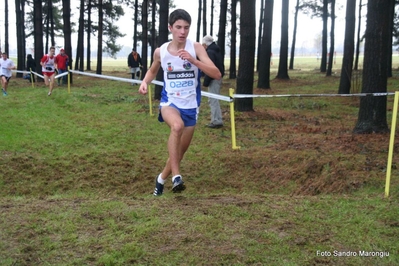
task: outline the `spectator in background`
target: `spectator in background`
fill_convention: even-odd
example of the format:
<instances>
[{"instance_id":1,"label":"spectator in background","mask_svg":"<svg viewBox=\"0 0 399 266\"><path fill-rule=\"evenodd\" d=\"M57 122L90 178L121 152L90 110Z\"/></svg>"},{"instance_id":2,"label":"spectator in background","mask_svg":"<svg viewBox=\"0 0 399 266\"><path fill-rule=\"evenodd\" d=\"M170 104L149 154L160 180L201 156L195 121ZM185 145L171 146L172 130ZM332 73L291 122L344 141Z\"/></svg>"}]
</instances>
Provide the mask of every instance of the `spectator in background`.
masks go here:
<instances>
[{"instance_id":1,"label":"spectator in background","mask_svg":"<svg viewBox=\"0 0 399 266\"><path fill-rule=\"evenodd\" d=\"M27 61L26 63L27 67L27 71L31 72L32 71L36 71L36 63L31 54L28 54L27 57ZM32 75L32 79L34 83L35 81L35 76L31 73L25 76L29 76L28 75L30 76L26 78L29 79L31 79L31 75Z\"/></svg>"},{"instance_id":2,"label":"spectator in background","mask_svg":"<svg viewBox=\"0 0 399 266\"><path fill-rule=\"evenodd\" d=\"M56 56L55 61L56 67L58 71L58 74L61 74L67 72L68 67L69 59L68 55L65 54L65 50L62 48L61 50L60 48L60 53ZM60 82L62 78L62 83L63 85L67 84L67 75L61 76L63 77L58 78L58 85L60 85Z\"/></svg>"},{"instance_id":3,"label":"spectator in background","mask_svg":"<svg viewBox=\"0 0 399 266\"><path fill-rule=\"evenodd\" d=\"M0 75L2 87L3 96L7 96L7 88L9 81L10 80L12 76L12 71L10 70L16 69L16 67L11 59L8 59L6 53L2 53L2 57L0 60Z\"/></svg>"},{"instance_id":4,"label":"spectator in background","mask_svg":"<svg viewBox=\"0 0 399 266\"><path fill-rule=\"evenodd\" d=\"M203 37L202 43L207 52L208 56L219 70L223 78L224 72L224 65L223 58L220 47L214 42L213 36L207 35ZM209 128L219 128L223 126L222 114L219 102L219 100L212 98L207 99L211 109L211 121L208 125ZM214 79L207 75L205 75L203 86L208 88L208 92L216 94L220 94L220 91L222 83L222 79Z\"/></svg>"},{"instance_id":5,"label":"spectator in background","mask_svg":"<svg viewBox=\"0 0 399 266\"><path fill-rule=\"evenodd\" d=\"M132 75L132 79L140 79L140 67L142 67L142 63L140 55L136 52L134 48L133 48L131 53L129 54L128 59L128 67L130 68L130 72ZM131 84L134 85L134 84L135 83Z\"/></svg>"}]
</instances>

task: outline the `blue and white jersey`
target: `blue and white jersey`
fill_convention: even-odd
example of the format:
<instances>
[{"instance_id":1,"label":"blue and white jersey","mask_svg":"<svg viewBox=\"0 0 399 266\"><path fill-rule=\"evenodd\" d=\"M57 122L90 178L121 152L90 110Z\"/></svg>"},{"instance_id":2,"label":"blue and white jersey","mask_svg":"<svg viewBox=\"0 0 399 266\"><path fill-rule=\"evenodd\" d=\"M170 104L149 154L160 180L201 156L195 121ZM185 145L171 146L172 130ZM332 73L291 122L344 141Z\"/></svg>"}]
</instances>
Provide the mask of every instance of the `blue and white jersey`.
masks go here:
<instances>
[{"instance_id":1,"label":"blue and white jersey","mask_svg":"<svg viewBox=\"0 0 399 266\"><path fill-rule=\"evenodd\" d=\"M198 108L201 100L200 77L200 69L186 60L183 60L177 56L171 55L167 49L170 42L163 44L160 48L160 57L161 63L164 73L164 83L161 100L161 106L166 106L172 103L178 108L185 109ZM192 57L196 58L194 43L187 39L186 41L185 50L190 53Z\"/></svg>"}]
</instances>

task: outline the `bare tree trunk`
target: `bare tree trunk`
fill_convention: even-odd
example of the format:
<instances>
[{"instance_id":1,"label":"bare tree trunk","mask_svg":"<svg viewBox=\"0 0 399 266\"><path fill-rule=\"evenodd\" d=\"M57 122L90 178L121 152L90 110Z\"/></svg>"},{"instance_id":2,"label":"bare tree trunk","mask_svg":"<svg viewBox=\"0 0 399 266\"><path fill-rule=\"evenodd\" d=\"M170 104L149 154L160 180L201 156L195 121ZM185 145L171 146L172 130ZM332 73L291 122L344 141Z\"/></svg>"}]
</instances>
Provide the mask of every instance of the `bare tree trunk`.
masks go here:
<instances>
[{"instance_id":1,"label":"bare tree trunk","mask_svg":"<svg viewBox=\"0 0 399 266\"><path fill-rule=\"evenodd\" d=\"M383 93L387 92L387 75L389 50L387 50L387 46L390 40L389 35L389 17L386 12L389 10L391 0L369 0L367 6L367 20L363 70L362 93L372 93L374 92ZM375 97L373 96L361 97L358 120L353 133L383 133L388 132L388 128L386 115L387 109L387 96L381 96Z\"/></svg>"},{"instance_id":2,"label":"bare tree trunk","mask_svg":"<svg viewBox=\"0 0 399 266\"><path fill-rule=\"evenodd\" d=\"M68 65L71 70L72 68L72 41L71 37L72 31L70 18L71 10L71 4L70 0L65 0L62 2L63 8L63 21L64 41L64 48L66 53L69 57L69 60ZM70 73L70 80L72 84L73 82L72 76L73 77L72 73Z\"/></svg>"},{"instance_id":3,"label":"bare tree trunk","mask_svg":"<svg viewBox=\"0 0 399 266\"><path fill-rule=\"evenodd\" d=\"M214 18L214 0L211 0L211 15L210 30L210 35L213 36L213 32Z\"/></svg>"},{"instance_id":4,"label":"bare tree trunk","mask_svg":"<svg viewBox=\"0 0 399 266\"><path fill-rule=\"evenodd\" d=\"M49 8L48 6L49 11L50 29L50 34L51 46L55 46L55 38L54 21L54 13L52 0L50 0L49 3Z\"/></svg>"},{"instance_id":5,"label":"bare tree trunk","mask_svg":"<svg viewBox=\"0 0 399 266\"><path fill-rule=\"evenodd\" d=\"M168 41L168 32L169 34L168 27L169 3L169 0L165 0L160 2L160 12L159 21L160 19L159 28L159 37L158 42L159 46ZM155 99L160 100L161 98L162 86L155 86L155 90L154 97ZM159 81L163 81L163 73L162 69L160 69L157 74L157 80Z\"/></svg>"},{"instance_id":6,"label":"bare tree trunk","mask_svg":"<svg viewBox=\"0 0 399 266\"><path fill-rule=\"evenodd\" d=\"M298 20L299 4L299 0L297 0L295 11L294 19L294 23L293 36L291 48L291 52L289 68L291 70L295 69L294 68L294 60L295 54L296 40L296 36Z\"/></svg>"},{"instance_id":7,"label":"bare tree trunk","mask_svg":"<svg viewBox=\"0 0 399 266\"><path fill-rule=\"evenodd\" d=\"M227 13L227 0L221 0L220 5L220 9L219 26L218 37L218 41L217 43L221 50L221 53L223 57L223 61L224 60L225 54L225 39L226 33Z\"/></svg>"},{"instance_id":8,"label":"bare tree trunk","mask_svg":"<svg viewBox=\"0 0 399 266\"><path fill-rule=\"evenodd\" d=\"M5 34L5 52L9 57L9 13L8 4L8 0L5 0L5 12L4 16Z\"/></svg>"},{"instance_id":9,"label":"bare tree trunk","mask_svg":"<svg viewBox=\"0 0 399 266\"><path fill-rule=\"evenodd\" d=\"M264 26L263 33L262 46L260 47L261 51L259 61L263 63L259 65L258 85L257 83L258 88L266 89L270 89L270 66L271 60L272 38L272 30L273 18L274 0L266 0L265 4L264 15Z\"/></svg>"},{"instance_id":10,"label":"bare tree trunk","mask_svg":"<svg viewBox=\"0 0 399 266\"><path fill-rule=\"evenodd\" d=\"M237 27L237 9L237 0L232 0L231 7L231 41L230 54L230 58L229 79L235 79L236 77L236 47Z\"/></svg>"},{"instance_id":11,"label":"bare tree trunk","mask_svg":"<svg viewBox=\"0 0 399 266\"><path fill-rule=\"evenodd\" d=\"M91 24L92 24L91 14L92 9L92 5L91 1L88 1L87 12L87 34L86 39L87 39L86 58L86 68L89 72L91 69L91 34L92 28Z\"/></svg>"},{"instance_id":12,"label":"bare tree trunk","mask_svg":"<svg viewBox=\"0 0 399 266\"><path fill-rule=\"evenodd\" d=\"M34 1L34 53L36 65L36 72L40 74L42 73L41 64L40 66L40 61L43 56L43 29L42 16L43 10L41 1ZM36 79L39 81L43 81L43 79L39 77Z\"/></svg>"},{"instance_id":13,"label":"bare tree trunk","mask_svg":"<svg viewBox=\"0 0 399 266\"><path fill-rule=\"evenodd\" d=\"M77 48L76 53L75 70L83 71L84 49L84 4L84 0L80 0L80 7L79 24L78 33Z\"/></svg>"},{"instance_id":14,"label":"bare tree trunk","mask_svg":"<svg viewBox=\"0 0 399 266\"><path fill-rule=\"evenodd\" d=\"M102 57L103 33L103 21L104 15L103 4L103 0L99 0L98 5L98 26L99 24L98 33L98 38L97 57L97 63L96 74L101 74L102 72Z\"/></svg>"},{"instance_id":15,"label":"bare tree trunk","mask_svg":"<svg viewBox=\"0 0 399 266\"><path fill-rule=\"evenodd\" d=\"M207 34L207 1L205 0L203 0L203 20L202 18L203 26L203 32L202 36L208 35Z\"/></svg>"},{"instance_id":16,"label":"bare tree trunk","mask_svg":"<svg viewBox=\"0 0 399 266\"><path fill-rule=\"evenodd\" d=\"M237 94L253 94L254 72L254 60L256 40L256 23L255 14L256 0L247 0L245 3L240 5L240 13L245 15L240 16L240 41L239 64L239 71L237 81ZM237 98L235 101L235 109L238 111L253 111L253 98Z\"/></svg>"},{"instance_id":17,"label":"bare tree trunk","mask_svg":"<svg viewBox=\"0 0 399 266\"><path fill-rule=\"evenodd\" d=\"M45 20L46 22L46 45L45 52L47 53L49 51L50 43L50 14L49 16L50 10L50 6L49 2L52 0L47 0L47 11Z\"/></svg>"},{"instance_id":18,"label":"bare tree trunk","mask_svg":"<svg viewBox=\"0 0 399 266\"><path fill-rule=\"evenodd\" d=\"M16 26L17 36L17 70L21 70L19 71L25 70L26 66L25 65L26 51L25 47L26 47L25 25L25 19L24 21L25 13L25 1L23 0L15 0L16 21L17 27ZM21 73L17 73L16 75L17 77L21 77L24 75Z\"/></svg>"},{"instance_id":19,"label":"bare tree trunk","mask_svg":"<svg viewBox=\"0 0 399 266\"><path fill-rule=\"evenodd\" d=\"M322 49L321 62L320 71L322 72L326 72L327 60L327 31L328 11L328 4L329 0L323 0L323 11L322 18L323 22L322 39Z\"/></svg>"},{"instance_id":20,"label":"bare tree trunk","mask_svg":"<svg viewBox=\"0 0 399 266\"><path fill-rule=\"evenodd\" d=\"M354 41L356 18L356 0L347 0L346 5L346 20L345 31L344 48L344 52L341 71L339 88L338 93L341 94L350 94L352 71L354 55Z\"/></svg>"},{"instance_id":21,"label":"bare tree trunk","mask_svg":"<svg viewBox=\"0 0 399 266\"><path fill-rule=\"evenodd\" d=\"M281 31L281 35L279 63L278 72L276 78L281 79L289 79L288 70L288 23L289 15L288 17L289 9L289 0L283 0L282 3L282 14Z\"/></svg>"},{"instance_id":22,"label":"bare tree trunk","mask_svg":"<svg viewBox=\"0 0 399 266\"><path fill-rule=\"evenodd\" d=\"M388 66L388 74L387 72L388 77L392 77L392 56L393 50L392 52L393 34L394 26L395 8L395 1L393 0L390 1L391 4L389 8L389 24L390 22L389 29L389 34L390 34L389 38L390 40L387 48L389 52L388 61L389 59Z\"/></svg>"},{"instance_id":23,"label":"bare tree trunk","mask_svg":"<svg viewBox=\"0 0 399 266\"><path fill-rule=\"evenodd\" d=\"M135 13L134 19L133 36L133 46L136 50L137 48L137 44L138 22L139 13L138 0L135 0L135 8L134 15ZM143 74L144 76L144 73Z\"/></svg>"},{"instance_id":24,"label":"bare tree trunk","mask_svg":"<svg viewBox=\"0 0 399 266\"><path fill-rule=\"evenodd\" d=\"M154 51L156 46L156 27L155 29L156 21L156 0L152 0L152 5L151 3L152 9L152 21L151 26L152 24L151 31L151 51ZM153 61L153 53L151 53L151 64Z\"/></svg>"},{"instance_id":25,"label":"bare tree trunk","mask_svg":"<svg viewBox=\"0 0 399 266\"><path fill-rule=\"evenodd\" d=\"M335 45L335 0L331 0L331 19L330 38L330 50L328 62L329 60L326 76L331 76L332 74L332 68L334 63Z\"/></svg>"},{"instance_id":26,"label":"bare tree trunk","mask_svg":"<svg viewBox=\"0 0 399 266\"><path fill-rule=\"evenodd\" d=\"M257 58L256 67L256 71L259 72L260 57L262 40L262 35L264 24L264 4L265 0L260 0L261 4L260 11L259 25L258 29L258 33L257 52Z\"/></svg>"},{"instance_id":27,"label":"bare tree trunk","mask_svg":"<svg viewBox=\"0 0 399 266\"><path fill-rule=\"evenodd\" d=\"M198 13L197 28L196 41L199 42L200 42L201 26L201 22L202 0L198 0Z\"/></svg>"},{"instance_id":28,"label":"bare tree trunk","mask_svg":"<svg viewBox=\"0 0 399 266\"><path fill-rule=\"evenodd\" d=\"M144 62L142 62L143 64L143 71L142 75L144 76L147 71L148 65L147 61L148 57L148 34L144 34L148 32L148 9L149 3L148 5L148 0L143 0L142 5L142 28L143 32L142 41L142 57Z\"/></svg>"},{"instance_id":29,"label":"bare tree trunk","mask_svg":"<svg viewBox=\"0 0 399 266\"><path fill-rule=\"evenodd\" d=\"M358 24L357 35L356 52L354 66L354 70L358 70L358 66L360 50L360 46L361 38L360 40L361 24L361 18L362 4L362 0L358 0L361 2L359 2L358 17Z\"/></svg>"}]
</instances>

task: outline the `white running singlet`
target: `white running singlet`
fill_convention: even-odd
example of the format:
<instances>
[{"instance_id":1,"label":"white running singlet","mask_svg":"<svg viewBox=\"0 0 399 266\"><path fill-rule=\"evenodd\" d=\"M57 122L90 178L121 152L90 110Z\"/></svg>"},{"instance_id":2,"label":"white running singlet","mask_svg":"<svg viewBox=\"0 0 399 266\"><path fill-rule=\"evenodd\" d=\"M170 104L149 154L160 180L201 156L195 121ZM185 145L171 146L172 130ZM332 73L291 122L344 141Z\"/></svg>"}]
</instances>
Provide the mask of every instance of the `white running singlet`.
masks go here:
<instances>
[{"instance_id":1,"label":"white running singlet","mask_svg":"<svg viewBox=\"0 0 399 266\"><path fill-rule=\"evenodd\" d=\"M43 57L42 63L43 61L42 72L54 72L55 70L55 56L51 57L47 54L47 56L46 54L44 59Z\"/></svg>"},{"instance_id":2,"label":"white running singlet","mask_svg":"<svg viewBox=\"0 0 399 266\"><path fill-rule=\"evenodd\" d=\"M9 69L7 68L11 68L15 66L12 60L8 59L4 60L3 58L0 58L0 76L4 76L8 78L12 76L12 71Z\"/></svg>"},{"instance_id":3,"label":"white running singlet","mask_svg":"<svg viewBox=\"0 0 399 266\"><path fill-rule=\"evenodd\" d=\"M198 108L201 100L200 77L200 72L198 68L187 60L183 60L177 56L174 56L169 53L167 49L170 42L163 44L160 48L160 57L161 63L164 73L164 83L161 100L161 106L167 106L173 103L177 108L185 109ZM192 57L196 58L194 43L190 40L186 40L185 50L189 52Z\"/></svg>"}]
</instances>

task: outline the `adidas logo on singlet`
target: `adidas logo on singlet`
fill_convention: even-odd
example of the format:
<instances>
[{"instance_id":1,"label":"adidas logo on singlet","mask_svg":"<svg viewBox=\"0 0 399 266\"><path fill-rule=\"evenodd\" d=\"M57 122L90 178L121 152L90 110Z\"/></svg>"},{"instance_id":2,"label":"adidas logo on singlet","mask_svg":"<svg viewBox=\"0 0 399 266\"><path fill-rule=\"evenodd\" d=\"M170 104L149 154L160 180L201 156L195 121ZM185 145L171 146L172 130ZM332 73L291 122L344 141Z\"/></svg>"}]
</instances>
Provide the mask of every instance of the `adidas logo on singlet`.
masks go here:
<instances>
[{"instance_id":1,"label":"adidas logo on singlet","mask_svg":"<svg viewBox=\"0 0 399 266\"><path fill-rule=\"evenodd\" d=\"M184 79L195 78L195 74L194 71L177 71L175 72L168 72L167 74L167 78L170 79Z\"/></svg>"}]
</instances>

